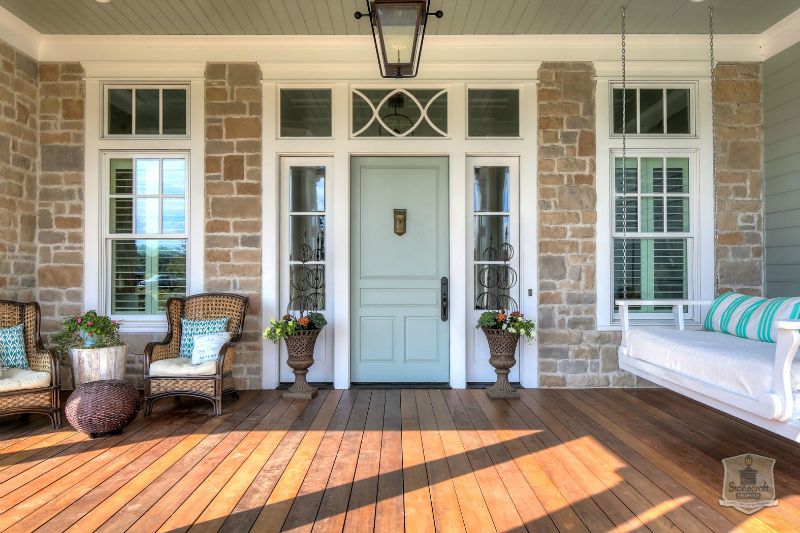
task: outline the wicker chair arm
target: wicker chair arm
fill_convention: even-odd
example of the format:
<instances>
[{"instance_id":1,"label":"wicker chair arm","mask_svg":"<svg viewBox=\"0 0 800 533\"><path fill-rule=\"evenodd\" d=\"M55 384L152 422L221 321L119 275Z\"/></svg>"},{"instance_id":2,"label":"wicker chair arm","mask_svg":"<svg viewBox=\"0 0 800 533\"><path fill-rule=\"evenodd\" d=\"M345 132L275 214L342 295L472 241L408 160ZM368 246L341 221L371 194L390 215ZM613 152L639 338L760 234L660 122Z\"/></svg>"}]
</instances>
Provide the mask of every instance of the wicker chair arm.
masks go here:
<instances>
[{"instance_id":1,"label":"wicker chair arm","mask_svg":"<svg viewBox=\"0 0 800 533\"><path fill-rule=\"evenodd\" d=\"M60 360L56 351L52 349L47 349L50 359L51 387L52 386L60 389L61 374L60 369Z\"/></svg>"},{"instance_id":2,"label":"wicker chair arm","mask_svg":"<svg viewBox=\"0 0 800 533\"><path fill-rule=\"evenodd\" d=\"M223 375L232 371L233 363L235 358L235 354L237 346L237 342L226 342L220 349L217 361L217 375Z\"/></svg>"}]
</instances>

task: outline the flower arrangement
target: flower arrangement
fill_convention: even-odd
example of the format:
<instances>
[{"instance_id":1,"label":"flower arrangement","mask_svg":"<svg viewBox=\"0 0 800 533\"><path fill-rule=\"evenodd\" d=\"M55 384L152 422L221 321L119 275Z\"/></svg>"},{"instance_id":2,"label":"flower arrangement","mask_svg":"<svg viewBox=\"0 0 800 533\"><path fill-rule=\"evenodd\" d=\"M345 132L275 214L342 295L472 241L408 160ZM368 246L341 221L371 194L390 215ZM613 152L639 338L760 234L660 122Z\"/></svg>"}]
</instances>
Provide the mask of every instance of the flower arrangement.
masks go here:
<instances>
[{"instance_id":1,"label":"flower arrangement","mask_svg":"<svg viewBox=\"0 0 800 533\"><path fill-rule=\"evenodd\" d=\"M62 330L50 338L55 343L58 351L63 354L73 348L83 349L88 348L102 348L116 346L120 346L124 344L119 334L120 322L103 315L98 315L96 311L91 310L79 316L66 317L63 323Z\"/></svg>"},{"instance_id":2,"label":"flower arrangement","mask_svg":"<svg viewBox=\"0 0 800 533\"><path fill-rule=\"evenodd\" d=\"M280 320L271 319L269 326L263 331L263 337L277 344L282 339L293 336L296 332L303 331L320 330L328 323L322 313L310 312L296 317L290 314L286 314Z\"/></svg>"},{"instance_id":3,"label":"flower arrangement","mask_svg":"<svg viewBox=\"0 0 800 533\"><path fill-rule=\"evenodd\" d=\"M481 314L478 321L477 328L482 329L489 329L502 330L512 334L523 336L530 340L534 339L536 335L536 326L534 321L524 318L523 314L517 311L509 313L502 311L486 311Z\"/></svg>"}]
</instances>

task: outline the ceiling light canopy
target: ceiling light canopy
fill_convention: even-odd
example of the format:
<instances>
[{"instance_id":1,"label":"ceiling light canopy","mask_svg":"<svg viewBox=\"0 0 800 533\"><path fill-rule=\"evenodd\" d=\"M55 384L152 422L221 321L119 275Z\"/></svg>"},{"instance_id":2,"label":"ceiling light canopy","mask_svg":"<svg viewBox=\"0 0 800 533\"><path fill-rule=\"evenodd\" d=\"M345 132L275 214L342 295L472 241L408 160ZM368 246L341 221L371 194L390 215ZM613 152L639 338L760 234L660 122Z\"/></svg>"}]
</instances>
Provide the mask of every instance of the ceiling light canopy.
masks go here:
<instances>
[{"instance_id":1,"label":"ceiling light canopy","mask_svg":"<svg viewBox=\"0 0 800 533\"><path fill-rule=\"evenodd\" d=\"M381 74L385 78L412 78L417 75L428 15L432 15L441 18L444 13L440 10L430 13L430 0L367 0L367 13L355 12L356 20L368 15L371 27Z\"/></svg>"}]
</instances>

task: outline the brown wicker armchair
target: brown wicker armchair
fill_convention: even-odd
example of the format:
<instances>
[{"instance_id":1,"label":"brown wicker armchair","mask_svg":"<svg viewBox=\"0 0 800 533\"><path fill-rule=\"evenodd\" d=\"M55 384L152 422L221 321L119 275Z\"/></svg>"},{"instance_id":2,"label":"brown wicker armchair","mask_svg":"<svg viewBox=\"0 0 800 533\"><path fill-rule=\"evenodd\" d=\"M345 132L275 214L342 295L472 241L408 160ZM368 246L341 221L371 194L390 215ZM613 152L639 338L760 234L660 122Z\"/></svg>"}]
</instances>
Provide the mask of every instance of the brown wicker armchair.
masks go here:
<instances>
[{"instance_id":1,"label":"brown wicker armchair","mask_svg":"<svg viewBox=\"0 0 800 533\"><path fill-rule=\"evenodd\" d=\"M146 346L144 356L145 398L144 415L150 415L154 402L164 397L189 396L210 400L214 407L214 415L222 414L222 396L229 393L238 400L238 395L234 387L232 371L236 345L240 340L249 299L243 296L231 294L215 293L194 295L184 298L171 298L167 301L166 310L169 328L166 338L161 343L150 343ZM229 318L227 331L231 333L231 340L220 349L215 372L211 374L197 375L151 375L150 368L153 362L179 357L182 328L181 319L204 320L222 317Z\"/></svg>"},{"instance_id":2,"label":"brown wicker armchair","mask_svg":"<svg viewBox=\"0 0 800 533\"><path fill-rule=\"evenodd\" d=\"M50 382L48 386L31 388L23 388L0 391L0 416L18 414L40 413L48 416L56 429L61 427L60 394L60 372L59 361L55 351L45 349L40 336L41 311L37 303L28 303L0 300L0 328L12 327L22 323L26 356L30 370L50 374Z\"/></svg>"}]
</instances>

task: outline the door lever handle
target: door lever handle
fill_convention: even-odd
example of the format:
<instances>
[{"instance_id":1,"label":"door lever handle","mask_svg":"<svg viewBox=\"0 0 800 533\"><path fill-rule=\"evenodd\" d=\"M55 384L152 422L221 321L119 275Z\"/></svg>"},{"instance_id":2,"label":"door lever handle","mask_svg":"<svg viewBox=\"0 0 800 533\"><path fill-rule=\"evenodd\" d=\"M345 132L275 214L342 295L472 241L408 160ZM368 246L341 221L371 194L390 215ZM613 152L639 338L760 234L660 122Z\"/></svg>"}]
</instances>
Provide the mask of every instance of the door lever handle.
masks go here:
<instances>
[{"instance_id":1,"label":"door lever handle","mask_svg":"<svg viewBox=\"0 0 800 533\"><path fill-rule=\"evenodd\" d=\"M448 320L449 312L449 282L447 277L441 277L441 307L440 311L441 315L441 321L445 322Z\"/></svg>"}]
</instances>

